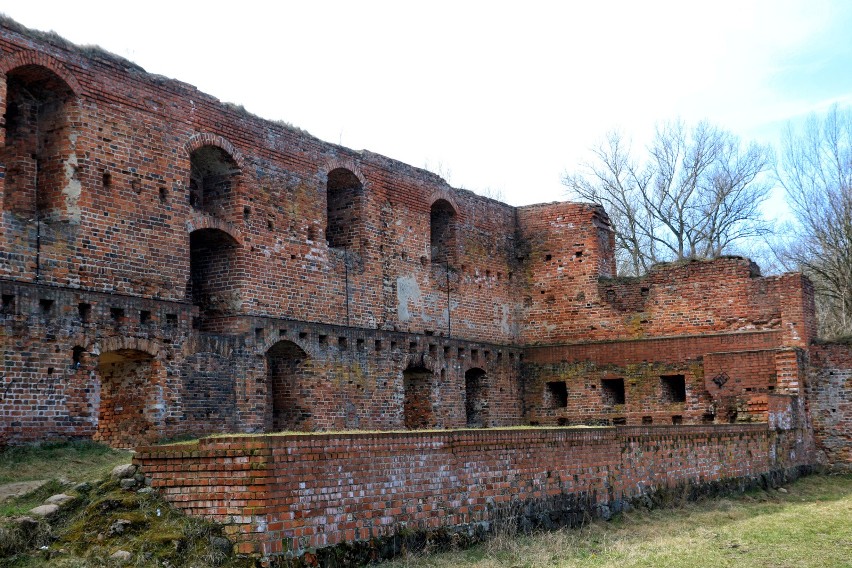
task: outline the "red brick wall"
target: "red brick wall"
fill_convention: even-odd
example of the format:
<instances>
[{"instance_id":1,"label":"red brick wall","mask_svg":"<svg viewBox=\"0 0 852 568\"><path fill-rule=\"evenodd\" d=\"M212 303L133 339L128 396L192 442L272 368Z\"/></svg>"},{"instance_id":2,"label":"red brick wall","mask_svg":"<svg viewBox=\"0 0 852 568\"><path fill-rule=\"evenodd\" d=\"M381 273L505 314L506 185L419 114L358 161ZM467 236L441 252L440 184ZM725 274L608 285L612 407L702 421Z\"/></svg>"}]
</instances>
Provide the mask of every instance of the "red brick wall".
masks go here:
<instances>
[{"instance_id":1,"label":"red brick wall","mask_svg":"<svg viewBox=\"0 0 852 568\"><path fill-rule=\"evenodd\" d=\"M308 549L393 535L399 531L471 528L518 511L519 505L535 504L545 514L563 496L574 496L593 507L604 504L617 508L622 501L661 488L754 476L774 470L811 463L807 438L796 432L774 433L761 426L635 427L581 430L547 429L254 437L205 439L195 444L141 448L135 459L166 499L185 511L222 521L237 541L237 551L262 555L300 554Z\"/></svg>"},{"instance_id":2,"label":"red brick wall","mask_svg":"<svg viewBox=\"0 0 852 568\"><path fill-rule=\"evenodd\" d=\"M654 407L655 386L645 385L628 414L630 423L649 415L697 421L712 404L698 388L701 376L683 364L742 340L737 350L808 345L813 329L812 289L800 274L759 279L747 260L732 258L657 268L645 279L615 279L613 234L604 210L589 204L555 203L516 208L451 187L438 176L368 151L357 152L322 141L293 127L263 120L179 82L151 75L119 57L32 32L0 20L0 109L7 123L0 136L0 286L20 304L0 316L4 372L0 424L14 441L93 435L124 446L154 437L228 430L255 432L276 429L275 404L282 408L277 424L304 429L399 428L405 426L405 370L424 368L435 378L417 393L417 413L432 427L458 427L468 422L466 372L485 370L480 386L471 389L484 426L519 424L526 419L605 420L612 416L573 386L569 397L578 409L561 416L537 410L543 381L557 370L534 367L553 358L599 365L589 377L606 378L606 364L622 375L655 374L664 366L689 376L691 397L682 408ZM291 341L306 353L306 366L270 381L268 353L278 340ZM106 345L152 359L145 388L126 363L111 369ZM662 343L559 344L701 334L738 331L737 337L675 338ZM112 384L137 392L144 420L134 426ZM790 358L778 362L779 378L791 392L803 366ZM47 103L42 114L24 104L24 87ZM328 244L329 188L332 192L331 225L348 225ZM53 127L45 143L30 135L37 123ZM522 378L519 353L528 344L528 374ZM81 321L78 304L92 304L91 321ZM28 187L36 159L44 175ZM84 352L80 365L68 363L75 347ZM54 301L51 314L42 313L41 299ZM635 363L650 365L645 371L620 370Z\"/></svg>"},{"instance_id":3,"label":"red brick wall","mask_svg":"<svg viewBox=\"0 0 852 568\"><path fill-rule=\"evenodd\" d=\"M711 333L775 330L782 331L784 345L806 346L815 335L812 287L800 274L765 278L756 275L750 260L735 257L656 266L643 278L613 278L607 263L594 261L599 247L589 247L588 242L605 240L591 236L592 222L571 217L561 225L553 219L564 219L559 213L534 209L527 213L522 207L520 217L522 230L533 233L550 230L546 244L533 247L530 253L529 288L525 297L528 318L524 323L524 340L531 344L554 343L706 334ZM570 253L581 248L585 252L579 258ZM534 220L524 221L528 213Z\"/></svg>"},{"instance_id":4,"label":"red brick wall","mask_svg":"<svg viewBox=\"0 0 852 568\"><path fill-rule=\"evenodd\" d=\"M852 347L844 344L822 344L809 347L810 365L809 383L807 387L807 398L817 446L825 455L828 463L843 468L852 468Z\"/></svg>"}]
</instances>

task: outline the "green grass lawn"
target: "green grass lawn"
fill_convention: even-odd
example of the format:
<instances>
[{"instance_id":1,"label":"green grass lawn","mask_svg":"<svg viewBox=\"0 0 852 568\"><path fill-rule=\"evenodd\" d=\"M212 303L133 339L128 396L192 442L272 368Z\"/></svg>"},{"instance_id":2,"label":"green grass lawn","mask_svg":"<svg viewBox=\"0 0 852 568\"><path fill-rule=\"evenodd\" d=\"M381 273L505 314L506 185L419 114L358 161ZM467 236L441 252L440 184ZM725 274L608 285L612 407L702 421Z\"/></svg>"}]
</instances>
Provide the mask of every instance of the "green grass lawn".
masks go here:
<instances>
[{"instance_id":1,"label":"green grass lawn","mask_svg":"<svg viewBox=\"0 0 852 568\"><path fill-rule=\"evenodd\" d=\"M752 492L734 497L688 504L675 509L632 512L620 515L610 522L596 522L579 529L569 529L529 536L504 534L468 550L439 553L421 553L389 563L388 567L503 567L522 568L545 567L650 567L821 567L852 567L852 475L835 476L819 475L805 478L786 487L787 493L773 490Z\"/></svg>"}]
</instances>

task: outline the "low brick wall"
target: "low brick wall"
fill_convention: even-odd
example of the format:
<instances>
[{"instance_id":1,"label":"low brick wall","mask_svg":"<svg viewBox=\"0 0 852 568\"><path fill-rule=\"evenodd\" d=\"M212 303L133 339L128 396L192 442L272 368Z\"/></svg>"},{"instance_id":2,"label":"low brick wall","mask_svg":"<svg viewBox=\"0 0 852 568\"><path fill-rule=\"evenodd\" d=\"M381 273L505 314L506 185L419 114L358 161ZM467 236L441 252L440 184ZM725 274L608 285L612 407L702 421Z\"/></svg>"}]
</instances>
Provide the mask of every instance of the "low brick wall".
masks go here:
<instances>
[{"instance_id":1,"label":"low brick wall","mask_svg":"<svg viewBox=\"0 0 852 568\"><path fill-rule=\"evenodd\" d=\"M799 431L772 431L762 425L737 425L571 429L503 429L382 433L274 435L206 438L194 443L140 448L135 459L168 501L188 513L208 517L224 523L239 552L264 556L299 556L305 552L348 542L378 541L396 534L439 530L487 531L493 521L533 514L548 518L600 513L604 507L616 510L627 500L663 490L759 476L812 462L809 436Z\"/></svg>"}]
</instances>

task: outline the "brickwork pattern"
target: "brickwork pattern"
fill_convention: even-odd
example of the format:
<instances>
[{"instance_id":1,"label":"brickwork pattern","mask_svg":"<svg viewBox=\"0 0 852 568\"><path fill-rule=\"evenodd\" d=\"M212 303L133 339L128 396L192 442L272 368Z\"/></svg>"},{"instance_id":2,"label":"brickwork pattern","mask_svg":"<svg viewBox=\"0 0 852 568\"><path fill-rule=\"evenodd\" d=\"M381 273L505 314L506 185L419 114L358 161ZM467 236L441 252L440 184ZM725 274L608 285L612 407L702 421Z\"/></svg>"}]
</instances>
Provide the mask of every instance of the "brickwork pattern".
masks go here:
<instances>
[{"instance_id":1,"label":"brickwork pattern","mask_svg":"<svg viewBox=\"0 0 852 568\"><path fill-rule=\"evenodd\" d=\"M852 347L844 344L823 344L811 346L809 350L810 360L810 372L807 399L811 406L810 415L813 422L814 434L818 447L825 453L827 462L835 466L848 469L852 468Z\"/></svg>"},{"instance_id":2,"label":"brickwork pattern","mask_svg":"<svg viewBox=\"0 0 852 568\"><path fill-rule=\"evenodd\" d=\"M284 436L205 439L194 445L141 448L135 460L169 501L185 511L222 521L237 542L237 551L261 555L299 555L308 549L387 536L401 530L453 529L482 525L531 502L546 505L561 496L582 497L594 504L611 504L661 488L752 476L809 462L811 456L800 432L771 432L765 426L729 426L637 427L579 430L557 429L467 431L336 435Z\"/></svg>"}]
</instances>

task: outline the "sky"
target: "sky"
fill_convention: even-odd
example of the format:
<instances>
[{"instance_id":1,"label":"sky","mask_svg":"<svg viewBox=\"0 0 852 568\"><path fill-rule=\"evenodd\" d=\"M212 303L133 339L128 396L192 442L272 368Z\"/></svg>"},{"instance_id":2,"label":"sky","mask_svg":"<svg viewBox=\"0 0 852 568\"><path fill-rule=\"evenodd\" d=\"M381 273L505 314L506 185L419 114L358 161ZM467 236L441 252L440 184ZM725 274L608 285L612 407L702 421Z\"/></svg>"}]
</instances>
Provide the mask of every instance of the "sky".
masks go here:
<instances>
[{"instance_id":1,"label":"sky","mask_svg":"<svg viewBox=\"0 0 852 568\"><path fill-rule=\"evenodd\" d=\"M706 119L748 140L776 144L787 123L852 101L852 3L838 0L674 2L648 1L403 2L341 1L217 2L0 0L0 12L31 28L54 31L77 44L94 44L131 60L151 72L182 80L224 101L237 103L263 118L286 121L322 139L356 149L366 149L441 174L451 185L494 196L514 205L567 199L561 176L590 158L589 151L611 129L621 129L639 146L650 137L657 122L679 118L691 123Z\"/></svg>"}]
</instances>

